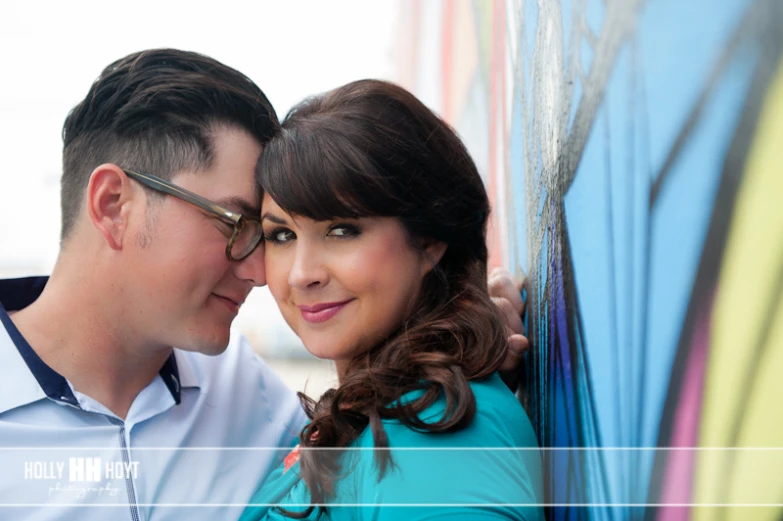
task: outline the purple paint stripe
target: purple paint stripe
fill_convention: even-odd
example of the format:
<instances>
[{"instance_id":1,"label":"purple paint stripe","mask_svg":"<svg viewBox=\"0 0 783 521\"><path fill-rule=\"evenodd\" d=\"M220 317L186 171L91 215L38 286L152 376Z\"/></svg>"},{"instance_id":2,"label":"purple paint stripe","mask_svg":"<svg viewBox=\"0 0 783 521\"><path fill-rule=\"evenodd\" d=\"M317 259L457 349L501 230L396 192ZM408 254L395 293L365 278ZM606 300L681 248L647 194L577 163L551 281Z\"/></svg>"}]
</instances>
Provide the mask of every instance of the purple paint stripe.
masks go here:
<instances>
[{"instance_id":1,"label":"purple paint stripe","mask_svg":"<svg viewBox=\"0 0 783 521\"><path fill-rule=\"evenodd\" d=\"M572 376L572 350L569 342L568 329L568 320L563 283L562 258L561 252L559 250L556 259L555 272L553 275L553 286L555 290L555 303L553 311L556 315L557 330L556 329L562 365L563 376L566 381L565 390L566 413L573 423L573 427L578 431L581 427L577 423L579 419L574 410L574 403L575 395L578 391Z\"/></svg>"}]
</instances>

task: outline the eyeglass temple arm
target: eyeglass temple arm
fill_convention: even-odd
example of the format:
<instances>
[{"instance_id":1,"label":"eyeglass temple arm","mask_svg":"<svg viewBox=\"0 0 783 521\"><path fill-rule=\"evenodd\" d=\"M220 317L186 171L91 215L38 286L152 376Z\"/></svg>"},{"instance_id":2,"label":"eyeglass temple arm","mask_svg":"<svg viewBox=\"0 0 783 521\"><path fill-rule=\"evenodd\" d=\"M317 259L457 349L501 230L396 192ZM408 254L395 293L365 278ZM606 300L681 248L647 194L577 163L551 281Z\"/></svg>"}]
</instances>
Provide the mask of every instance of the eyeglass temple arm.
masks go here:
<instances>
[{"instance_id":1,"label":"eyeglass temple arm","mask_svg":"<svg viewBox=\"0 0 783 521\"><path fill-rule=\"evenodd\" d=\"M154 177L139 172L124 170L128 175L135 178L140 182L150 187L182 199L203 209L225 217L235 223L242 218L241 214L235 213L200 196L183 188L178 187L172 184L166 183Z\"/></svg>"}]
</instances>

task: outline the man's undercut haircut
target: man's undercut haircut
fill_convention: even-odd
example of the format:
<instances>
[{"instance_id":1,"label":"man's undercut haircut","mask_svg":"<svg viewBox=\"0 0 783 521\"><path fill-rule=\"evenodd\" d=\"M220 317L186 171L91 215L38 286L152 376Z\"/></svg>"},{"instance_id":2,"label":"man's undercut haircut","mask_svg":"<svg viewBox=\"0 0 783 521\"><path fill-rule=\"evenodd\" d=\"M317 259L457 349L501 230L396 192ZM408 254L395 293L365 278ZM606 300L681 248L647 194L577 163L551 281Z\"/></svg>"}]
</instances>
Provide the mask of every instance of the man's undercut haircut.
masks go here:
<instances>
[{"instance_id":1,"label":"man's undercut haircut","mask_svg":"<svg viewBox=\"0 0 783 521\"><path fill-rule=\"evenodd\" d=\"M198 171L210 168L214 156L213 133L220 128L247 130L263 147L279 130L279 122L273 108L260 88L242 73L211 58L197 53L170 49L157 49L134 53L109 65L94 82L85 99L70 111L63 128L63 172L61 181L62 241L66 239L73 228L85 195L91 172L101 164L112 163L127 169L147 172L168 180L185 169ZM153 190L146 189L148 196L158 196Z\"/></svg>"}]
</instances>

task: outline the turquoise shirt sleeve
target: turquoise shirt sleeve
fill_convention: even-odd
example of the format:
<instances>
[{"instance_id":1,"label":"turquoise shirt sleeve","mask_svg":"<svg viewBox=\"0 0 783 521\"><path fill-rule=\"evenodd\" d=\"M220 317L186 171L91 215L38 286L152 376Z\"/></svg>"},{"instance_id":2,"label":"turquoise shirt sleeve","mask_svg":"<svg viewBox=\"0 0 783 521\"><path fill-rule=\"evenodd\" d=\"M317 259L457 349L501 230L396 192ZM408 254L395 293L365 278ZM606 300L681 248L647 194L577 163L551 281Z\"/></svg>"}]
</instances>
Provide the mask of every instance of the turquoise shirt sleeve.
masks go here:
<instances>
[{"instance_id":1,"label":"turquoise shirt sleeve","mask_svg":"<svg viewBox=\"0 0 783 521\"><path fill-rule=\"evenodd\" d=\"M533 521L543 520L541 461L535 436L525 411L496 374L484 381L471 383L477 404L477 414L470 426L457 432L435 434L418 432L395 421L385 421L384 426L389 440L391 463L384 475L380 476L370 429L361 434L343 460L343 476L336 485L336 496L331 498L324 519L339 521L354 519L380 521L402 520L417 521L442 519L481 520L503 519ZM310 502L307 488L298 476L298 463L285 473L271 476L254 498L254 502L286 505L293 510L300 510ZM256 506L251 516L247 510L241 521L290 519L274 508ZM446 403L436 402L421 415L425 421L435 421L443 415ZM316 519L315 511L308 519Z\"/></svg>"}]
</instances>

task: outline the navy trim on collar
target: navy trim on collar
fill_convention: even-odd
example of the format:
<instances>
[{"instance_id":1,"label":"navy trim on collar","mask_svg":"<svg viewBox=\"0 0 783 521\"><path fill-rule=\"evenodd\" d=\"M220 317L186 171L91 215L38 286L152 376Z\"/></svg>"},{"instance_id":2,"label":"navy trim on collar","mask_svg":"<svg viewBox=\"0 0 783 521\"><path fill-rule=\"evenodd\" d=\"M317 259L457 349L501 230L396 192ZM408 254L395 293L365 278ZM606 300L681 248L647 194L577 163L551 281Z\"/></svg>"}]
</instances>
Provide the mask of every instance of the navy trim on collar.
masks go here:
<instances>
[{"instance_id":1,"label":"navy trim on collar","mask_svg":"<svg viewBox=\"0 0 783 521\"><path fill-rule=\"evenodd\" d=\"M173 350L170 355L159 372L159 374L169 390L177 405L181 404L181 388L178 368Z\"/></svg>"},{"instance_id":2,"label":"navy trim on collar","mask_svg":"<svg viewBox=\"0 0 783 521\"><path fill-rule=\"evenodd\" d=\"M0 320L33 375L45 393L50 399L60 402L64 402L78 407L78 401L74 395L66 379L45 363L32 348L16 327L8 315L8 311L16 311L28 306L39 297L48 281L48 277L28 277L13 279L0 279ZM178 369L173 350L159 373L178 406L181 402L181 389Z\"/></svg>"},{"instance_id":3,"label":"navy trim on collar","mask_svg":"<svg viewBox=\"0 0 783 521\"><path fill-rule=\"evenodd\" d=\"M0 319L18 351L47 397L59 402L65 402L71 405L78 406L78 402L65 378L48 366L37 354L18 330L1 303L0 304Z\"/></svg>"},{"instance_id":4,"label":"navy trim on collar","mask_svg":"<svg viewBox=\"0 0 783 521\"><path fill-rule=\"evenodd\" d=\"M45 286L48 281L48 277L25 277L27 278L4 279L0 279L0 303L7 311L14 311L22 309L33 303L41 294Z\"/></svg>"}]
</instances>

